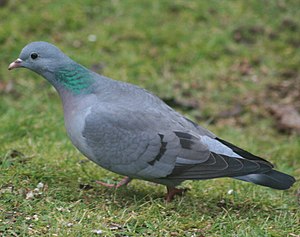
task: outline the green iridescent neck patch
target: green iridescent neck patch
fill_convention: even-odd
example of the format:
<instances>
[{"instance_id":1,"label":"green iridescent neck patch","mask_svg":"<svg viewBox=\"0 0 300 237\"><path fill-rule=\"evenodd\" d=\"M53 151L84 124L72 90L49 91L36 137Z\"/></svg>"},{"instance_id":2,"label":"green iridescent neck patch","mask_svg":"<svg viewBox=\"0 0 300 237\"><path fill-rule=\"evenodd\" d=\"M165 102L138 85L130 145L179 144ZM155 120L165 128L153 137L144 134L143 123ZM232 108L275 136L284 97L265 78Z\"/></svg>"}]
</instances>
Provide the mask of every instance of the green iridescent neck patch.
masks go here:
<instances>
[{"instance_id":1,"label":"green iridescent neck patch","mask_svg":"<svg viewBox=\"0 0 300 237\"><path fill-rule=\"evenodd\" d=\"M91 91L91 84L92 86L94 80L93 79L91 73L85 68L77 64L75 65L71 65L68 67L62 68L58 70L55 74L56 81L66 89L70 91L75 94L83 94L90 93Z\"/></svg>"}]
</instances>

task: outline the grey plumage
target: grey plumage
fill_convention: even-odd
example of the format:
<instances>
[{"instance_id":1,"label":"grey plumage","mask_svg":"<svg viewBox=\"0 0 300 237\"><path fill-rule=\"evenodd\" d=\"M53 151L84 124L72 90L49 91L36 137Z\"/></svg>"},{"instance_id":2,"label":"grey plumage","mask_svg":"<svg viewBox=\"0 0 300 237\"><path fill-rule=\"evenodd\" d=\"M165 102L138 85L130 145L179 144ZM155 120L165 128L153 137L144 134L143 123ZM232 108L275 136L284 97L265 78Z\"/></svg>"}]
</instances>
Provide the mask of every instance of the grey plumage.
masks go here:
<instances>
[{"instance_id":1,"label":"grey plumage","mask_svg":"<svg viewBox=\"0 0 300 237\"><path fill-rule=\"evenodd\" d=\"M273 165L267 161L235 146L219 138L212 133L194 123L175 111L158 98L147 91L131 84L113 80L97 74L76 63L51 44L44 42L33 42L23 49L18 60L12 63L8 68L25 67L34 71L46 78L57 90L62 99L64 111L65 123L68 135L75 146L87 157L102 167L114 172L133 178L147 180L165 185L170 188L174 188L186 179L196 180L223 177L231 177L241 180L277 189L288 189L296 181L293 177L273 169Z\"/></svg>"}]
</instances>

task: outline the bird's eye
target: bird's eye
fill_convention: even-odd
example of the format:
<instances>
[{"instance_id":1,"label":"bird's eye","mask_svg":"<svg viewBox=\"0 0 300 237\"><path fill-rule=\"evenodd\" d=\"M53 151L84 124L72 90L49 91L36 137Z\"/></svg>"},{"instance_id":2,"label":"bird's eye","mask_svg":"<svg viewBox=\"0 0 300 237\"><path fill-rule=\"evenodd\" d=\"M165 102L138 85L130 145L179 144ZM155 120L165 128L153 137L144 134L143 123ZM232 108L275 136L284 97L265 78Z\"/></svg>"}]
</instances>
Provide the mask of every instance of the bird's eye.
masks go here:
<instances>
[{"instance_id":1,"label":"bird's eye","mask_svg":"<svg viewBox=\"0 0 300 237\"><path fill-rule=\"evenodd\" d=\"M29 56L33 59L35 59L39 56L38 55L37 53L33 53Z\"/></svg>"}]
</instances>

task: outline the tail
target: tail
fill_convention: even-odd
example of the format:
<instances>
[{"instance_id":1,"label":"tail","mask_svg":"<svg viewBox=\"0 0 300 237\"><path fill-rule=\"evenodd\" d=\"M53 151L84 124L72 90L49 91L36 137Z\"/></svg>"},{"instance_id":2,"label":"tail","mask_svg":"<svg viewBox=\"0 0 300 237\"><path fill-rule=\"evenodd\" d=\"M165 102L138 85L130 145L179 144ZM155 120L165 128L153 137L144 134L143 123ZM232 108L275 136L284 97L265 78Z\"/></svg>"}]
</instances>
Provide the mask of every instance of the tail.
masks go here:
<instances>
[{"instance_id":1,"label":"tail","mask_svg":"<svg viewBox=\"0 0 300 237\"><path fill-rule=\"evenodd\" d=\"M241 176L233 177L237 179L256 184L280 190L285 190L290 188L293 184L296 181L294 177L291 176L275 170L271 170L264 173L252 174Z\"/></svg>"},{"instance_id":2,"label":"tail","mask_svg":"<svg viewBox=\"0 0 300 237\"><path fill-rule=\"evenodd\" d=\"M260 185L280 190L285 190L290 188L295 182L295 178L291 176L286 174L272 169L274 167L272 164L265 160L246 151L230 143L219 138L216 138L218 141L231 148L233 151L241 156L246 159L249 160L259 163L260 165L264 164L264 166L268 165L270 169L265 171L261 170L257 170L256 173L249 174L240 176L237 176L233 177L233 178Z\"/></svg>"}]
</instances>

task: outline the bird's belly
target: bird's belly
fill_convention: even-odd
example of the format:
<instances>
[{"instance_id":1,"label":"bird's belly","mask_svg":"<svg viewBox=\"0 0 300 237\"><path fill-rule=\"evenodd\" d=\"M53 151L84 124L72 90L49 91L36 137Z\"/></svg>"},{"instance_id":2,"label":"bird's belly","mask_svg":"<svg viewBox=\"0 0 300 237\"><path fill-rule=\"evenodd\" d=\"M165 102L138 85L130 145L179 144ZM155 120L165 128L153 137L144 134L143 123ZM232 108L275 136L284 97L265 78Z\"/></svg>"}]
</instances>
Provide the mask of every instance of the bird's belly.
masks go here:
<instances>
[{"instance_id":1,"label":"bird's belly","mask_svg":"<svg viewBox=\"0 0 300 237\"><path fill-rule=\"evenodd\" d=\"M84 128L85 116L82 115L86 115L90 112L90 108L88 108L84 111L81 111L81 113L75 112L77 111L72 111L67 114L65 114L65 125L67 133L73 145L84 155L89 159L93 159L93 155L90 149L89 149L85 139L82 134L82 132Z\"/></svg>"}]
</instances>

